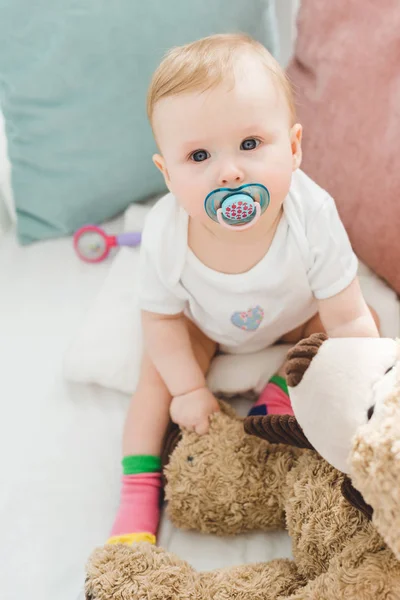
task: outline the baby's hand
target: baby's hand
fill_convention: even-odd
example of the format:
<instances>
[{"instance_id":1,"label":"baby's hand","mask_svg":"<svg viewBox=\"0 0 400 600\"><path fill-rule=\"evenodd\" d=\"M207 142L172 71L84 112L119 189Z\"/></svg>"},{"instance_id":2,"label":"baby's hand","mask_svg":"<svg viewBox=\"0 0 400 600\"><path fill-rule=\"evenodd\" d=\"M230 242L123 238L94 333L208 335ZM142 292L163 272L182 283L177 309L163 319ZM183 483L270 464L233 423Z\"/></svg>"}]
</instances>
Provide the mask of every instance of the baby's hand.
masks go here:
<instances>
[{"instance_id":1,"label":"baby's hand","mask_svg":"<svg viewBox=\"0 0 400 600\"><path fill-rule=\"evenodd\" d=\"M170 414L172 421L176 423L181 427L194 431L200 435L207 433L209 428L209 416L214 413L220 410L218 402L212 393L205 387L173 398L170 407Z\"/></svg>"}]
</instances>

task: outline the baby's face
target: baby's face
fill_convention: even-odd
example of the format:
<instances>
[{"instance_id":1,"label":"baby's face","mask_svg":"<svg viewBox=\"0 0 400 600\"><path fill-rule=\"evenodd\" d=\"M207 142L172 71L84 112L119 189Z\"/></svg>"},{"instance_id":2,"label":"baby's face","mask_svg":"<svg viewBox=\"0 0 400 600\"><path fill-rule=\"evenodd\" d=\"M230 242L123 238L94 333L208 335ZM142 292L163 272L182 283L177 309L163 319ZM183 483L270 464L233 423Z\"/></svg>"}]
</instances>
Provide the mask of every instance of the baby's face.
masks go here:
<instances>
[{"instance_id":1,"label":"baby's face","mask_svg":"<svg viewBox=\"0 0 400 600\"><path fill-rule=\"evenodd\" d=\"M276 216L289 190L293 170L299 166L301 131L301 126L291 127L289 109L285 98L277 83L261 64L250 57L238 64L234 88L222 85L201 93L187 93L161 99L154 108L153 126L162 155L155 155L153 159L164 175L167 186L191 217L200 219L205 223L210 220L204 210L204 200L212 190L222 187L235 188L247 183L260 183L267 187L271 196L271 204L265 215Z\"/></svg>"}]
</instances>

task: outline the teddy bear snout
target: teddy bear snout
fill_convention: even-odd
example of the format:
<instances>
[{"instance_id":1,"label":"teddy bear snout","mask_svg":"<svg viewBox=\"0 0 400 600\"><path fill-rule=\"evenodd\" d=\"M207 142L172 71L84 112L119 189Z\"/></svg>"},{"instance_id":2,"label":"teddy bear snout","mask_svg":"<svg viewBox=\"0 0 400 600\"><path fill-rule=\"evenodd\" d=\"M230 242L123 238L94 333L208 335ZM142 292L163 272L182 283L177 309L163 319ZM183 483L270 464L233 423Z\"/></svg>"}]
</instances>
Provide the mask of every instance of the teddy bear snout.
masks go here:
<instances>
[{"instance_id":1,"label":"teddy bear snout","mask_svg":"<svg viewBox=\"0 0 400 600\"><path fill-rule=\"evenodd\" d=\"M285 367L287 383L289 387L296 387L301 381L311 362L318 352L320 347L328 338L326 334L320 333L312 334L309 338L302 340L288 352Z\"/></svg>"}]
</instances>

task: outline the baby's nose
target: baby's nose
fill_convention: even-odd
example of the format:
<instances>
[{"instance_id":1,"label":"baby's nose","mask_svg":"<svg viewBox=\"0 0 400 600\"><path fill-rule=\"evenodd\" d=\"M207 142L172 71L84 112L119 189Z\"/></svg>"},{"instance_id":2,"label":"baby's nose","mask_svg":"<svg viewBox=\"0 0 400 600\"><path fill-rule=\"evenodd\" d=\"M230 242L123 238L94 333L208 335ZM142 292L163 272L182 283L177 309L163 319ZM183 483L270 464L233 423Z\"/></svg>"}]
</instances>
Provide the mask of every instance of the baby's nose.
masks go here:
<instances>
[{"instance_id":1,"label":"baby's nose","mask_svg":"<svg viewBox=\"0 0 400 600\"><path fill-rule=\"evenodd\" d=\"M225 186L235 184L235 183L240 184L243 180L244 179L239 176L238 176L234 178L229 178L223 179L220 181L220 185Z\"/></svg>"},{"instance_id":2,"label":"baby's nose","mask_svg":"<svg viewBox=\"0 0 400 600\"><path fill-rule=\"evenodd\" d=\"M229 165L222 169L221 170L219 178L219 186L227 186L236 185L240 184L244 182L244 175L243 170L239 167L235 165Z\"/></svg>"}]
</instances>

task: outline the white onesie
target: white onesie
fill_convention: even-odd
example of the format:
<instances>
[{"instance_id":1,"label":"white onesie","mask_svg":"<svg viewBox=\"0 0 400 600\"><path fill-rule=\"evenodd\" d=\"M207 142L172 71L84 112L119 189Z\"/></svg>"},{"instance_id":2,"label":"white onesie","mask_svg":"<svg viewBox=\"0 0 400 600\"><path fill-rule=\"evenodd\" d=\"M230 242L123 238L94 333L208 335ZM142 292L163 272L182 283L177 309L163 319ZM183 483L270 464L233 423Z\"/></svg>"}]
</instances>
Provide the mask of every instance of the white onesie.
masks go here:
<instances>
[{"instance_id":1,"label":"white onesie","mask_svg":"<svg viewBox=\"0 0 400 600\"><path fill-rule=\"evenodd\" d=\"M159 200L147 216L142 239L140 267L140 308L152 312L167 314L175 314L183 311L208 337L218 343L222 351L232 353L253 352L270 346L285 334L307 321L317 312L316 299L324 299L336 295L347 287L356 276L358 263L332 198L303 172L297 169L293 175L290 190L283 204L283 214L268 252L258 263L247 272L239 274L226 274L215 271L203 264L188 247L188 215L170 193Z\"/></svg>"}]
</instances>

